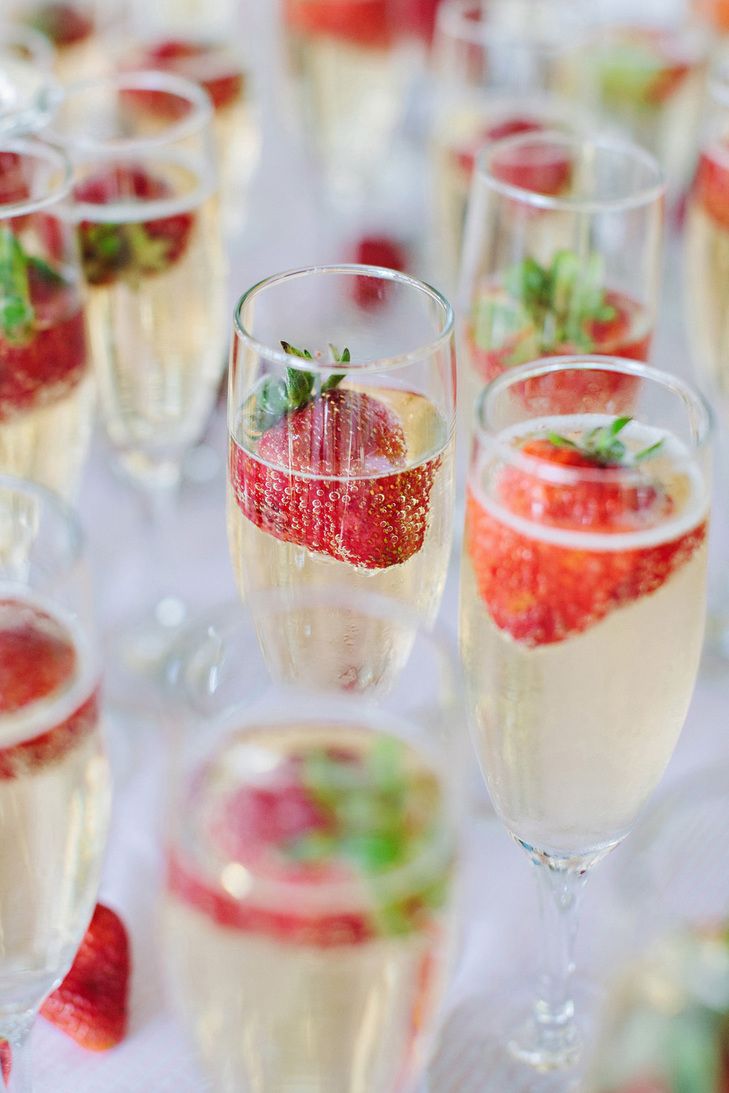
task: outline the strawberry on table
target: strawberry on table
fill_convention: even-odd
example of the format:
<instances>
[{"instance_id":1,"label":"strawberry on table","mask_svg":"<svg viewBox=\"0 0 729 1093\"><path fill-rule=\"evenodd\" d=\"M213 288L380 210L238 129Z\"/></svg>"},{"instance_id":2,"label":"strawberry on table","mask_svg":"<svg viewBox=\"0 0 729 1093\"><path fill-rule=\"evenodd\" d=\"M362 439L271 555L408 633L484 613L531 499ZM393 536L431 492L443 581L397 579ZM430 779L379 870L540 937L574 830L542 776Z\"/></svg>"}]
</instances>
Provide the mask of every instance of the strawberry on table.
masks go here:
<instances>
[{"instance_id":1,"label":"strawberry on table","mask_svg":"<svg viewBox=\"0 0 729 1093\"><path fill-rule=\"evenodd\" d=\"M405 272L409 267L409 256L404 245L390 235L382 234L363 235L357 242L350 260L354 263L380 267ZM354 286L354 297L357 304L364 309L372 309L380 307L386 302L388 295L388 284L377 279L360 276L353 278Z\"/></svg>"},{"instance_id":2,"label":"strawberry on table","mask_svg":"<svg viewBox=\"0 0 729 1093\"><path fill-rule=\"evenodd\" d=\"M407 561L422 548L427 526L430 493L440 456L408 470L406 441L400 421L386 403L373 395L340 386L345 375L332 373L317 392L315 374L289 367L285 380L265 379L244 406L242 416L245 448L238 443L230 446L230 477L237 503L244 515L262 530L279 539L366 569L381 569ZM310 361L311 354L281 342L286 353ZM350 362L347 349L331 365Z\"/></svg>"},{"instance_id":3,"label":"strawberry on table","mask_svg":"<svg viewBox=\"0 0 729 1093\"><path fill-rule=\"evenodd\" d=\"M130 960L129 942L126 929L116 912L102 904L97 904L91 921L71 968L62 983L45 1001L40 1012L48 1020L89 1051L104 1051L119 1044L126 1033Z\"/></svg>"},{"instance_id":4,"label":"strawberry on table","mask_svg":"<svg viewBox=\"0 0 729 1093\"><path fill-rule=\"evenodd\" d=\"M498 518L470 490L467 502L466 543L477 586L495 625L519 642L531 647L561 641L590 627L615 610L659 589L677 569L687 562L706 537L706 522L674 539L625 550L588 549L575 539L574 545L539 537L539 526L583 533L610 534L655 528L670 517L674 503L662 485L645 471L646 464L662 450L662 441L634 454L620 436L631 419L624 416L574 439L553 434L525 440L521 447L522 455L535 462L533 472L523 465L503 467L495 484L495 502L509 515L532 523L534 533ZM577 473L573 481L559 481L540 475L539 464L557 468L574 468Z\"/></svg>"},{"instance_id":5,"label":"strawberry on table","mask_svg":"<svg viewBox=\"0 0 729 1093\"><path fill-rule=\"evenodd\" d=\"M2 1074L3 1082L7 1086L10 1080L12 1064L12 1053L10 1044L6 1041L0 1041L0 1070Z\"/></svg>"},{"instance_id":6,"label":"strawberry on table","mask_svg":"<svg viewBox=\"0 0 729 1093\"><path fill-rule=\"evenodd\" d=\"M113 222L84 220L78 225L84 271L89 285L108 284L122 278L134 282L144 277L163 273L180 260L186 252L194 223L194 215L188 211L136 222ZM175 192L166 180L156 176L141 166L116 166L92 174L76 186L74 193L76 201L88 205L105 205L113 203L138 203L141 213L144 209L144 203L172 198Z\"/></svg>"}]
</instances>

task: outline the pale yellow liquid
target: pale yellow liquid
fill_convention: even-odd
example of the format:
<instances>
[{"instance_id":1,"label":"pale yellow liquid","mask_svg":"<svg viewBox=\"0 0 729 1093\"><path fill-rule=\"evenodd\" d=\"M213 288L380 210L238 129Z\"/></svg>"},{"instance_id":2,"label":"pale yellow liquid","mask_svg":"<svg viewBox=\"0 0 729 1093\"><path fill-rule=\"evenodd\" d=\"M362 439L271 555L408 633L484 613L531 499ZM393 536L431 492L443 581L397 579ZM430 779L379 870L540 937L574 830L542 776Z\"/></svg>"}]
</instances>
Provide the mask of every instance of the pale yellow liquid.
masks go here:
<instances>
[{"instance_id":1,"label":"pale yellow liquid","mask_svg":"<svg viewBox=\"0 0 729 1093\"><path fill-rule=\"evenodd\" d=\"M429 929L401 936L377 937L363 943L330 947L280 942L262 934L226 927L169 892L164 912L169 974L179 1011L200 1052L219 1093L405 1093L422 1063L423 1038L428 1033L440 993L447 956L447 922L433 922ZM355 731L265 728L265 743L284 752L287 745L299 751L310 736L315 747L351 744ZM239 779L234 748L230 750L228 774L232 785ZM445 870L447 863L437 855L430 868ZM328 902L324 910L334 914L338 907ZM253 732L241 737L250 746ZM412 752L413 761L422 767L422 761Z\"/></svg>"},{"instance_id":2,"label":"pale yellow liquid","mask_svg":"<svg viewBox=\"0 0 729 1093\"><path fill-rule=\"evenodd\" d=\"M248 87L244 87L243 97L215 111L214 125L220 168L221 212L225 234L235 234L243 228L248 215L248 195L251 179L259 157L261 141L253 105L246 99Z\"/></svg>"},{"instance_id":3,"label":"pale yellow liquid","mask_svg":"<svg viewBox=\"0 0 729 1093\"><path fill-rule=\"evenodd\" d=\"M271 588L296 591L344 586L361 594L373 593L404 601L429 621L435 618L444 587L451 547L453 496L454 437L448 437L446 426L433 404L426 397L390 388L367 388L367 393L389 405L401 422L407 445L407 469L439 457L429 496L427 523L422 547L405 562L376 570L357 566L279 539L258 528L242 512L230 490L228 500L228 536L235 577L241 595ZM260 638L269 662L278 664L288 677L295 667L298 672L310 671L323 681L344 682L347 678L360 683L387 678L398 671L411 648L406 626L398 629L383 620L369 619L365 630L360 616L300 610L291 614L284 625L279 617L268 625L265 619L257 620ZM323 496L341 483L341 479L321 478Z\"/></svg>"},{"instance_id":4,"label":"pale yellow liquid","mask_svg":"<svg viewBox=\"0 0 729 1093\"><path fill-rule=\"evenodd\" d=\"M212 197L197 205L173 204L159 216L191 211L195 219L184 255L163 272L132 281L121 278L109 284L89 285L87 310L92 351L97 374L101 413L107 434L123 465L133 474L145 475L158 461L174 460L200 437L213 404L225 362L227 331L225 308L225 272L216 201ZM103 210L103 221L114 222L114 205L85 206L84 210ZM140 206L123 206L124 218L131 219L130 208L139 216Z\"/></svg>"},{"instance_id":5,"label":"pale yellow liquid","mask_svg":"<svg viewBox=\"0 0 729 1093\"><path fill-rule=\"evenodd\" d=\"M72 961L92 913L97 894L109 816L110 785L99 725L94 723L67 751L14 778L0 778L0 1008L9 1013L21 1013L34 1004L61 979ZM38 702L14 715L0 716L0 748L32 738L58 725L60 701ZM96 680L83 679L86 670L81 663L78 678L71 683L61 720L73 713L87 699Z\"/></svg>"},{"instance_id":6,"label":"pale yellow liquid","mask_svg":"<svg viewBox=\"0 0 729 1093\"><path fill-rule=\"evenodd\" d=\"M694 202L689 208L686 225L686 275L685 284L689 310L689 332L692 345L711 389L725 401L729 395L729 232L706 213L700 203Z\"/></svg>"},{"instance_id":7,"label":"pale yellow liquid","mask_svg":"<svg viewBox=\"0 0 729 1093\"><path fill-rule=\"evenodd\" d=\"M39 482L67 499L74 499L89 443L94 406L94 390L92 378L88 370L81 380L63 389L53 400L17 413L0 422L0 472Z\"/></svg>"},{"instance_id":8,"label":"pale yellow liquid","mask_svg":"<svg viewBox=\"0 0 729 1093\"><path fill-rule=\"evenodd\" d=\"M495 807L510 832L539 851L565 856L591 853L614 844L630 829L637 813L656 786L670 758L683 725L696 677L704 630L707 551L705 544L656 591L613 611L581 633L555 643L529 648L495 626L479 593L468 553L463 558L460 617L462 653L467 677L478 756ZM668 541L693 528L703 517L701 503L685 480L672 486L684 495L677 518L658 531L655 542ZM631 547L630 536L615 536L615 549ZM573 548L580 548L579 535L573 534ZM531 525L535 538L540 527Z\"/></svg>"}]
</instances>

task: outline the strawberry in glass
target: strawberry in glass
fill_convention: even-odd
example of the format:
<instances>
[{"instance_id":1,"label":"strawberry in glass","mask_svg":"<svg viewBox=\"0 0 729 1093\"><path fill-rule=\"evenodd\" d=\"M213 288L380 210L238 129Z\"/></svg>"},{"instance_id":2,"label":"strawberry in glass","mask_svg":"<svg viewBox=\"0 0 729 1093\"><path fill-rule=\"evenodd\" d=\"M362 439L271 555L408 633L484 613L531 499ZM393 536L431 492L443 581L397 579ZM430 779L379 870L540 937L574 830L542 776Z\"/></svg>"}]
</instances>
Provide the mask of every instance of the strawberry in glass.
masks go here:
<instances>
[{"instance_id":1,"label":"strawberry in glass","mask_svg":"<svg viewBox=\"0 0 729 1093\"><path fill-rule=\"evenodd\" d=\"M79 275L69 227L59 214L69 194L64 161L54 150L30 142L20 151L0 151L0 167L4 168L0 184L0 471L35 480L69 498L75 493L89 442L93 404L93 391ZM55 195L30 198L37 177L51 169L58 173Z\"/></svg>"},{"instance_id":2,"label":"strawberry in glass","mask_svg":"<svg viewBox=\"0 0 729 1093\"><path fill-rule=\"evenodd\" d=\"M114 5L100 6L97 0L21 0L13 17L46 37L55 50L54 71L63 84L108 69L108 59L102 47L102 34L114 10Z\"/></svg>"},{"instance_id":3,"label":"strawberry in glass","mask_svg":"<svg viewBox=\"0 0 729 1093\"><path fill-rule=\"evenodd\" d=\"M255 1074L261 1088L282 1089L295 1085L333 1093L364 1088L390 1093L409 1085L440 993L447 949L445 922L453 861L440 779L432 765L411 745L371 725L312 723L302 719L300 723L248 726L235 732L190 781L184 807L187 819L168 855L165 918L169 972L184 1019L221 1090L240 1090ZM261 1052L261 1043L275 1043L277 1048Z\"/></svg>"}]
</instances>

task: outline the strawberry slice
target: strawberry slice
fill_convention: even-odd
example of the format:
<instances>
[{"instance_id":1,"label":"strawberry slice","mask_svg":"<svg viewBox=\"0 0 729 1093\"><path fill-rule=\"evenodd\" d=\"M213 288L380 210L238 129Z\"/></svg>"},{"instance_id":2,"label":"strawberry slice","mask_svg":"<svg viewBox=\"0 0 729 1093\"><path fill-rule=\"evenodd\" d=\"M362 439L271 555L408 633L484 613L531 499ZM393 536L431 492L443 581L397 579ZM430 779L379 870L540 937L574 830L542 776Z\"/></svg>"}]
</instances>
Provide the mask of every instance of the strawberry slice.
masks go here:
<instances>
[{"instance_id":1,"label":"strawberry slice","mask_svg":"<svg viewBox=\"0 0 729 1093\"><path fill-rule=\"evenodd\" d=\"M662 105L675 94L691 71L690 63L675 54L679 47L673 37L653 28L635 26L616 29L607 43L602 47L598 63L598 74L603 96L607 104L620 108L627 106L635 108L654 109Z\"/></svg>"},{"instance_id":2,"label":"strawberry slice","mask_svg":"<svg viewBox=\"0 0 729 1093\"><path fill-rule=\"evenodd\" d=\"M544 126L541 121L521 115L514 115L484 128L471 140L467 146L454 148L453 153L456 162L461 171L470 179L475 167L476 158L483 148L489 144L508 137L531 132L539 132L544 130Z\"/></svg>"},{"instance_id":3,"label":"strawberry slice","mask_svg":"<svg viewBox=\"0 0 729 1093\"><path fill-rule=\"evenodd\" d=\"M699 202L709 217L722 229L729 230L729 142L712 151L704 151L700 156L697 170L693 185L693 195L695 200Z\"/></svg>"},{"instance_id":4,"label":"strawberry slice","mask_svg":"<svg viewBox=\"0 0 729 1093\"><path fill-rule=\"evenodd\" d=\"M45 35L58 50L79 43L90 37L94 29L93 21L85 10L75 5L59 0L50 0L35 7L25 19L26 24Z\"/></svg>"},{"instance_id":5,"label":"strawberry slice","mask_svg":"<svg viewBox=\"0 0 729 1093\"><path fill-rule=\"evenodd\" d=\"M133 281L165 272L182 258L187 250L194 222L193 213L185 212L132 223L96 222L84 220L78 225L85 276L91 285L106 285L122 278ZM92 205L138 202L142 211L144 202L168 199L173 196L173 189L164 179L156 177L140 166L116 166L91 175L75 188L76 201Z\"/></svg>"},{"instance_id":6,"label":"strawberry slice","mask_svg":"<svg viewBox=\"0 0 729 1093\"><path fill-rule=\"evenodd\" d=\"M403 272L409 269L409 257L406 249L400 242L388 235L371 234L361 237L357 242L351 259L353 263L381 267ZM354 282L354 297L357 304L364 309L374 309L383 305L388 299L390 286L388 282L369 277L355 277Z\"/></svg>"},{"instance_id":7,"label":"strawberry slice","mask_svg":"<svg viewBox=\"0 0 729 1093\"><path fill-rule=\"evenodd\" d=\"M103 904L97 904L89 926L69 972L61 984L45 1001L40 1012L44 1017L86 1049L94 1051L104 1051L120 1043L126 1033L130 959L129 944L126 928L117 914Z\"/></svg>"},{"instance_id":8,"label":"strawberry slice","mask_svg":"<svg viewBox=\"0 0 729 1093\"><path fill-rule=\"evenodd\" d=\"M394 26L391 0L350 0L346 3L333 2L329 0L286 0L284 11L286 23L290 29L308 35L338 39L361 48L374 49L387 49L394 41Z\"/></svg>"},{"instance_id":9,"label":"strawberry slice","mask_svg":"<svg viewBox=\"0 0 729 1093\"><path fill-rule=\"evenodd\" d=\"M430 492L440 461L439 456L411 469L401 469L406 464L406 442L399 420L382 401L365 393L332 387L323 393L286 412L262 432L255 457L234 442L230 450L230 479L238 507L253 524L276 538L366 569L381 569L407 561L422 548L427 525ZM290 369L288 384L303 384L310 392L314 377ZM267 392L258 394L258 405L272 401Z\"/></svg>"},{"instance_id":10,"label":"strawberry slice","mask_svg":"<svg viewBox=\"0 0 729 1093\"><path fill-rule=\"evenodd\" d=\"M466 546L480 594L495 625L521 644L533 647L558 642L586 630L613 611L659 589L695 552L706 538L706 521L674 539L643 548L614 551L571 547L527 534L494 515L469 489L466 520ZM630 419L621 418L587 436L584 447L562 438L549 437L526 441L522 451L534 461L562 467L589 468L593 474L570 483L549 481L521 467L509 466L502 471L496 487L498 504L513 516L539 524L584 532L613 533L657 526L671 514L673 503L661 485L648 479L639 482L641 461L653 454L654 447L630 459L618 435ZM625 466L631 467L630 481L625 481Z\"/></svg>"},{"instance_id":11,"label":"strawberry slice","mask_svg":"<svg viewBox=\"0 0 729 1093\"><path fill-rule=\"evenodd\" d=\"M216 111L223 110L242 97L245 84L243 69L216 44L177 39L167 39L147 47L139 59L137 67L169 71L196 81L208 92ZM127 90L125 97L157 114L173 118L180 115L180 102L173 97L143 90ZM188 108L183 104L183 113Z\"/></svg>"}]
</instances>

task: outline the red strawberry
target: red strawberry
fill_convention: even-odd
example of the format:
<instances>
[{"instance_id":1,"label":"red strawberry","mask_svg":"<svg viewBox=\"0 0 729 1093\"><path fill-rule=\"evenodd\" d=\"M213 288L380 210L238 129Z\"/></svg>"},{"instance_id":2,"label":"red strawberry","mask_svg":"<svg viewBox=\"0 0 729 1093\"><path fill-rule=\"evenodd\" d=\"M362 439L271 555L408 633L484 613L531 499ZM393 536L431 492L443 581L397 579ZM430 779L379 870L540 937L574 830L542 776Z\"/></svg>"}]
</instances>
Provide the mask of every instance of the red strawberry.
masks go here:
<instances>
[{"instance_id":1,"label":"red strawberry","mask_svg":"<svg viewBox=\"0 0 729 1093\"><path fill-rule=\"evenodd\" d=\"M345 389L334 389L287 413L261 437L256 458L234 443L230 449L230 476L236 500L244 515L258 527L277 538L370 570L384 568L409 560L422 547L426 530L429 495L441 457L405 471L406 443L400 423L391 410L376 397Z\"/></svg>"},{"instance_id":2,"label":"red strawberry","mask_svg":"<svg viewBox=\"0 0 729 1093\"><path fill-rule=\"evenodd\" d=\"M51 266L36 259L30 259L27 268L29 302L32 307L33 321L30 330L21 338L6 339L0 329L0 421L37 405L53 402L81 380L87 373L87 345L84 319L76 287L68 283Z\"/></svg>"},{"instance_id":3,"label":"red strawberry","mask_svg":"<svg viewBox=\"0 0 729 1093\"><path fill-rule=\"evenodd\" d=\"M712 152L703 152L700 158L693 186L694 197L701 204L707 215L713 219L717 225L725 230L729 230L729 143Z\"/></svg>"},{"instance_id":4,"label":"red strawberry","mask_svg":"<svg viewBox=\"0 0 729 1093\"><path fill-rule=\"evenodd\" d=\"M83 220L79 227L82 256L86 278L91 285L108 284L122 276L133 279L163 273L186 253L194 221L192 213L184 212L153 219L119 223ZM91 205L103 205L118 202L137 202L142 214L145 202L173 197L173 189L166 181L151 174L144 167L124 167L118 166L93 174L77 186L75 192L76 200Z\"/></svg>"},{"instance_id":5,"label":"red strawberry","mask_svg":"<svg viewBox=\"0 0 729 1093\"><path fill-rule=\"evenodd\" d=\"M409 258L406 250L402 244L389 235L365 235L358 240L351 259L354 263L382 267L403 272L409 268ZM388 298L390 286L389 282L367 277L355 277L353 288L356 304L365 309L373 309L382 306Z\"/></svg>"},{"instance_id":6,"label":"red strawberry","mask_svg":"<svg viewBox=\"0 0 729 1093\"><path fill-rule=\"evenodd\" d=\"M9 204L26 200L30 195L30 185L26 176L27 162L21 154L10 151L0 151L0 204Z\"/></svg>"},{"instance_id":7,"label":"red strawberry","mask_svg":"<svg viewBox=\"0 0 729 1093\"><path fill-rule=\"evenodd\" d=\"M240 66L219 47L213 44L172 39L168 39L151 46L144 51L138 67L170 71L198 82L209 94L215 110L222 110L240 98L244 89L244 75ZM135 90L126 92L127 97L133 96L136 103L156 113L171 117L179 116L179 100L153 92Z\"/></svg>"},{"instance_id":8,"label":"red strawberry","mask_svg":"<svg viewBox=\"0 0 729 1093\"><path fill-rule=\"evenodd\" d=\"M92 21L86 11L72 4L56 0L48 0L34 8L26 19L27 23L50 39L56 48L61 48L76 44L91 36L94 28Z\"/></svg>"},{"instance_id":9,"label":"red strawberry","mask_svg":"<svg viewBox=\"0 0 729 1093\"><path fill-rule=\"evenodd\" d=\"M365 48L384 49L391 45L394 38L394 22L391 8L392 0L350 0L346 3L333 2L329 0L285 0L285 19L289 28L308 35L331 37Z\"/></svg>"},{"instance_id":10,"label":"red strawberry","mask_svg":"<svg viewBox=\"0 0 729 1093\"><path fill-rule=\"evenodd\" d=\"M329 825L327 815L302 785L296 774L296 767L292 765L288 779L281 780L280 773L276 784L271 786L245 786L225 801L220 815L213 819L216 845L227 855L239 861L251 861L271 848L284 845L313 831L326 831Z\"/></svg>"},{"instance_id":11,"label":"red strawberry","mask_svg":"<svg viewBox=\"0 0 729 1093\"><path fill-rule=\"evenodd\" d=\"M102 904L97 904L91 921L71 968L62 983L45 1001L40 1013L87 1050L102 1051L117 1045L125 1036L127 1021L127 1001L130 967L129 941L124 924L115 912Z\"/></svg>"},{"instance_id":12,"label":"red strawberry","mask_svg":"<svg viewBox=\"0 0 729 1093\"><path fill-rule=\"evenodd\" d=\"M495 516L470 490L467 501L466 545L478 589L496 626L524 645L535 646L556 642L587 629L612 611L660 588L675 571L687 562L706 537L706 521L673 540L641 548L612 551L565 545L532 535ZM557 466L591 467L591 476L571 483L549 481L520 467L504 468L496 485L498 504L516 517L538 524L587 532L609 533L656 526L672 511L672 501L656 483L631 481L616 481L620 473L615 464L600 464L546 440L527 442L524 454Z\"/></svg>"},{"instance_id":13,"label":"red strawberry","mask_svg":"<svg viewBox=\"0 0 729 1093\"><path fill-rule=\"evenodd\" d=\"M470 178L475 166L475 161L480 151L489 144L507 137L523 133L543 131L544 127L540 121L522 116L515 115L500 122L485 128L466 147L453 150L456 160L461 170Z\"/></svg>"},{"instance_id":14,"label":"red strawberry","mask_svg":"<svg viewBox=\"0 0 729 1093\"><path fill-rule=\"evenodd\" d=\"M573 164L569 152L559 143L551 145L527 141L523 144L515 147L495 148L490 160L491 170L495 178L514 187L548 196L557 196L569 187L571 181Z\"/></svg>"},{"instance_id":15,"label":"red strawberry","mask_svg":"<svg viewBox=\"0 0 729 1093\"><path fill-rule=\"evenodd\" d=\"M0 1041L0 1067L4 1084L7 1086L10 1080L12 1061L12 1056L11 1045L6 1041Z\"/></svg>"},{"instance_id":16,"label":"red strawberry","mask_svg":"<svg viewBox=\"0 0 729 1093\"><path fill-rule=\"evenodd\" d=\"M432 43L434 34L437 15L441 0L406 0L407 23L414 33L428 45Z\"/></svg>"}]
</instances>

